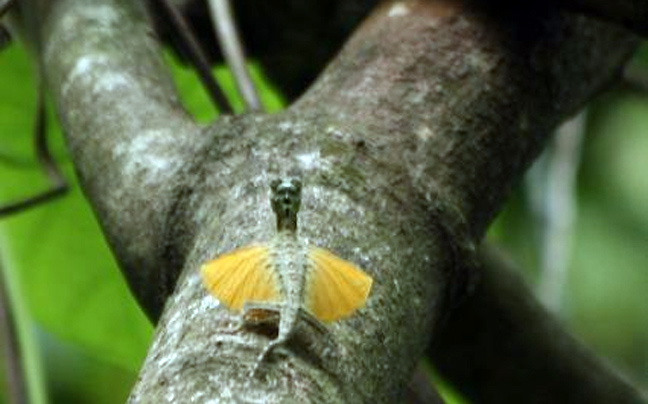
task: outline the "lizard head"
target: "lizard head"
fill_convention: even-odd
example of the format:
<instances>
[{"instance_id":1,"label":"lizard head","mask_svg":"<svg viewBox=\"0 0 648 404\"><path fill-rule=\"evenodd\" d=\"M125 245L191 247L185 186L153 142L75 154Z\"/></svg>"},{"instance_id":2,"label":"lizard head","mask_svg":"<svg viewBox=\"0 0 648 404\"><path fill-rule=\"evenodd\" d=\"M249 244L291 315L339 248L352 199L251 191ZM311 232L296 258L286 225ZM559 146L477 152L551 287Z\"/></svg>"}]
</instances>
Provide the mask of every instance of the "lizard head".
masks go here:
<instances>
[{"instance_id":1,"label":"lizard head","mask_svg":"<svg viewBox=\"0 0 648 404\"><path fill-rule=\"evenodd\" d=\"M295 231L297 223L297 214L299 210L301 202L301 195L302 185L301 181L295 178L290 178L286 179L276 179L272 181L270 185L272 193L271 198L271 202L272 208L277 217L277 226L279 231L284 230L290 230Z\"/></svg>"}]
</instances>

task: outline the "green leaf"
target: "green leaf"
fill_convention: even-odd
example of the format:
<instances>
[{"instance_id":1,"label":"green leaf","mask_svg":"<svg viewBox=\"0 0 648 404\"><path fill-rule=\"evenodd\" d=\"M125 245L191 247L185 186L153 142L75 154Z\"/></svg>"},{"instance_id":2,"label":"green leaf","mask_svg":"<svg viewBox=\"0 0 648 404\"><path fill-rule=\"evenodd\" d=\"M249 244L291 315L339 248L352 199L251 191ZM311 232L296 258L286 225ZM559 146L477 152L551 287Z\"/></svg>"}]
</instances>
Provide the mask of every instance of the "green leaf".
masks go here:
<instances>
[{"instance_id":1,"label":"green leaf","mask_svg":"<svg viewBox=\"0 0 648 404\"><path fill-rule=\"evenodd\" d=\"M5 309L11 312L8 321L12 321L15 332L16 342L22 369L22 378L28 401L33 404L47 404L44 376L40 350L36 340L35 329L33 320L29 314L23 298L22 290L8 264L7 256L3 255L5 241L0 232L0 286L6 294L5 298L7 305ZM6 375L0 374L0 380L8 380ZM10 342L0 340L0 346ZM5 358L0 357L3 363ZM1 399L4 394L0 394Z\"/></svg>"},{"instance_id":2,"label":"green leaf","mask_svg":"<svg viewBox=\"0 0 648 404\"><path fill-rule=\"evenodd\" d=\"M31 312L39 324L54 335L78 344L100 359L134 370L139 368L152 334L152 328L132 297L112 257L89 206L80 190L58 126L51 116L49 128L49 142L59 163L63 167L66 178L71 182L71 192L62 198L5 219L0 219L0 237L5 241L0 252L12 256L8 264L17 278ZM46 178L37 165L33 156L31 136L36 96L35 81L24 50L15 45L0 53L0 167L0 204L18 200L44 190L48 185ZM178 65L167 53L166 58L169 63L185 106L201 123L215 119L216 113L195 75L188 67ZM257 64L250 63L251 74L258 86L262 102L270 112L278 111L285 103L267 82ZM236 110L241 111L243 106L230 73L222 66L213 70Z\"/></svg>"},{"instance_id":3,"label":"green leaf","mask_svg":"<svg viewBox=\"0 0 648 404\"><path fill-rule=\"evenodd\" d=\"M198 79L196 73L187 66L179 63L170 53L165 53L165 59L170 67L179 91L182 102L186 109L200 122L206 123L216 118L216 112L207 94ZM249 62L248 67L250 75L257 88L263 106L270 113L277 112L284 108L285 100L266 78L259 64L255 62ZM227 98L231 102L236 113L243 113L244 107L242 98L238 95L235 82L232 73L224 66L218 66L212 69Z\"/></svg>"},{"instance_id":4,"label":"green leaf","mask_svg":"<svg viewBox=\"0 0 648 404\"><path fill-rule=\"evenodd\" d=\"M0 253L8 258L6 264L17 279L31 313L40 325L55 335L83 346L89 353L126 368L137 369L142 361L151 337L152 328L132 297L113 259L90 209L75 181L71 164L65 155L59 128L50 124L50 141L67 178L71 181L71 192L64 197L0 221L0 237L4 240ZM43 190L49 185L33 159L31 134L35 99L34 83L24 51L14 45L0 54L0 188L0 203L7 203Z\"/></svg>"}]
</instances>

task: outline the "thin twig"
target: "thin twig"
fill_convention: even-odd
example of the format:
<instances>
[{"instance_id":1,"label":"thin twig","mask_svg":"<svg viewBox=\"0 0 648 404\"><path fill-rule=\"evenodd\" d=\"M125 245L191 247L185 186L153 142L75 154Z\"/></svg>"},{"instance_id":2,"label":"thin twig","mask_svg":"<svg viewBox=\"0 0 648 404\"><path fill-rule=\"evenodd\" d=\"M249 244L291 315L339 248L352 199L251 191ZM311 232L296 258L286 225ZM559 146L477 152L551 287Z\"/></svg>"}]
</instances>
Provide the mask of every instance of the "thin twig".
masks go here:
<instances>
[{"instance_id":1,"label":"thin twig","mask_svg":"<svg viewBox=\"0 0 648 404\"><path fill-rule=\"evenodd\" d=\"M536 188L530 193L535 194L534 203L534 210L541 227L539 267L541 273L538 288L538 296L550 310L560 314L571 254L571 244L576 211L576 175L580 161L582 139L584 135L585 112L562 125L556 133L550 147L538 166L533 167L530 188Z\"/></svg>"},{"instance_id":2,"label":"thin twig","mask_svg":"<svg viewBox=\"0 0 648 404\"><path fill-rule=\"evenodd\" d=\"M0 50L4 49L4 48L10 44L12 39L11 35L9 31L5 25L1 20L6 13L14 4L14 0L0 0Z\"/></svg>"},{"instance_id":3,"label":"thin twig","mask_svg":"<svg viewBox=\"0 0 648 404\"><path fill-rule=\"evenodd\" d=\"M27 391L24 376L20 346L18 342L16 327L8 293L4 270L0 262L0 342L2 345L5 361L5 366L7 378L7 395L9 404L27 404Z\"/></svg>"},{"instance_id":4,"label":"thin twig","mask_svg":"<svg viewBox=\"0 0 648 404\"><path fill-rule=\"evenodd\" d=\"M0 18L4 16L4 15L13 5L15 1L13 0L0 0Z\"/></svg>"},{"instance_id":5,"label":"thin twig","mask_svg":"<svg viewBox=\"0 0 648 404\"><path fill-rule=\"evenodd\" d=\"M560 127L553 140L553 145L548 167L547 200L546 205L547 213L541 265L543 275L539 287L539 293L540 297L550 309L558 313L562 305L562 298L564 293L571 256L572 242L575 218L577 214L576 177L580 163L582 141L585 131L586 113L583 112Z\"/></svg>"},{"instance_id":6,"label":"thin twig","mask_svg":"<svg viewBox=\"0 0 648 404\"><path fill-rule=\"evenodd\" d=\"M4 49L11 43L12 39L11 33L9 31L0 20L0 50Z\"/></svg>"},{"instance_id":7,"label":"thin twig","mask_svg":"<svg viewBox=\"0 0 648 404\"><path fill-rule=\"evenodd\" d=\"M217 40L224 55L227 65L233 74L239 91L246 105L250 110L257 111L261 109L261 102L256 88L247 70L245 54L229 0L209 0L208 3L210 8L213 24L215 28Z\"/></svg>"},{"instance_id":8,"label":"thin twig","mask_svg":"<svg viewBox=\"0 0 648 404\"><path fill-rule=\"evenodd\" d=\"M223 113L232 113L233 109L220 86L212 74L208 60L202 48L196 38L192 30L186 22L182 14L167 0L154 0L153 2L158 4L167 17L179 36L180 44L184 52L196 70L201 81L205 87L216 108Z\"/></svg>"},{"instance_id":9,"label":"thin twig","mask_svg":"<svg viewBox=\"0 0 648 404\"><path fill-rule=\"evenodd\" d=\"M443 404L444 401L433 386L423 367L419 365L419 366L415 372L413 378L408 387L407 398L407 402L411 404Z\"/></svg>"},{"instance_id":10,"label":"thin twig","mask_svg":"<svg viewBox=\"0 0 648 404\"><path fill-rule=\"evenodd\" d=\"M47 117L45 105L44 90L41 84L39 85L36 116L35 115L34 137L34 148L37 160L52 184L50 188L45 191L19 201L0 206L0 218L23 211L62 195L66 193L68 189L68 185L65 179L52 156L47 143Z\"/></svg>"}]
</instances>

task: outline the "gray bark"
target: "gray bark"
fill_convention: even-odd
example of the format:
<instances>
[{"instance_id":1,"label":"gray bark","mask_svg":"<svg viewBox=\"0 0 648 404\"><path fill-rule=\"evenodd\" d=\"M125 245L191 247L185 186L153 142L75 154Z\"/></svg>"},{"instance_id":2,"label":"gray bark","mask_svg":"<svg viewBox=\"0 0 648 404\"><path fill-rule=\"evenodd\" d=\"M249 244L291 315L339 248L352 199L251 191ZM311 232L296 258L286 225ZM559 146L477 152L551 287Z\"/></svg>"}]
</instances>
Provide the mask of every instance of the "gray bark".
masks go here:
<instances>
[{"instance_id":1,"label":"gray bark","mask_svg":"<svg viewBox=\"0 0 648 404\"><path fill-rule=\"evenodd\" d=\"M307 2L300 0L274 0L270 2L254 0L238 0L233 4L250 54L263 63L265 71L290 99L304 92L327 63L334 57L353 30L380 1L376 0L311 0ZM644 37L648 31L648 3L644 0L567 0L555 1L539 0L520 2L501 0L490 0L484 7L496 13L506 13L512 16L528 14L544 15L557 9L581 13L622 26ZM186 14L201 32L201 40L214 61L221 60L218 44L214 41L205 4L199 0L173 0L176 4L181 5ZM157 28L163 37L173 43L173 34L169 32L168 25L158 23Z\"/></svg>"},{"instance_id":2,"label":"gray bark","mask_svg":"<svg viewBox=\"0 0 648 404\"><path fill-rule=\"evenodd\" d=\"M173 213L175 195L184 179L180 173L206 140L200 129L181 107L148 22L137 2L120 1L43 1L21 3L27 24L40 29L30 31L31 36L38 36L36 47L49 89L53 96L79 178L109 242L135 295L151 317L157 318L183 264L174 258L170 248L181 236L166 225Z\"/></svg>"},{"instance_id":3,"label":"gray bark","mask_svg":"<svg viewBox=\"0 0 648 404\"><path fill-rule=\"evenodd\" d=\"M384 4L358 30L341 53L303 97L279 115L224 116L207 128L198 128L181 108L140 8L125 0L24 1L30 27L36 27L39 57L56 104L81 182L136 297L154 320L165 306L155 338L130 402L315 402L398 402L416 364L449 311L455 297L474 283L474 274L460 266L503 203L506 194L540 150L552 129L610 82L636 46L636 40L623 30L578 16L549 11L541 15L496 15L467 4L419 0ZM236 247L271 238L274 224L268 201L268 184L275 177L299 171L305 182L300 235L359 265L376 279L367 307L351 318L334 324L322 335L305 322L290 345L276 351L258 379L248 375L268 337L238 327L239 318L222 307L203 289L197 270L203 262Z\"/></svg>"}]
</instances>

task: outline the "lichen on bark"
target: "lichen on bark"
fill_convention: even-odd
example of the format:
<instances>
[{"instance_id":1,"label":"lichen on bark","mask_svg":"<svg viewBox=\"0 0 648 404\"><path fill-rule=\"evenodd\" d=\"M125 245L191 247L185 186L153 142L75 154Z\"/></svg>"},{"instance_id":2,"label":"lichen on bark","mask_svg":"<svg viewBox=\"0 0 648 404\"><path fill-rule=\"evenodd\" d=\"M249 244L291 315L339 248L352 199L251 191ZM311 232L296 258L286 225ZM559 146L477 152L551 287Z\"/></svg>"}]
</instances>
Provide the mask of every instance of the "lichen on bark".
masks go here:
<instances>
[{"instance_id":1,"label":"lichen on bark","mask_svg":"<svg viewBox=\"0 0 648 404\"><path fill-rule=\"evenodd\" d=\"M161 315L155 337L130 402L229 402L240 400L271 402L399 402L417 363L451 309L450 296L475 279L461 264L500 208L508 192L541 149L551 130L610 82L635 47L635 38L618 28L550 8L541 15L499 13L468 2L417 0L385 3L372 14L308 91L284 112L274 115L254 114L223 116L207 128L199 128L180 108L140 7L118 0L63 0L46 2L24 1L40 19L41 59L84 188L135 295L154 320ZM291 343L273 353L260 378L250 378L250 371L269 337L240 327L240 319L220 305L202 286L197 269L208 259L251 242L268 240L275 230L267 194L270 180L297 171L305 182L300 236L361 266L376 279L367 306L348 319L333 324L323 336L305 322Z\"/></svg>"}]
</instances>

